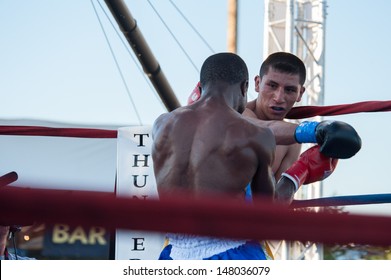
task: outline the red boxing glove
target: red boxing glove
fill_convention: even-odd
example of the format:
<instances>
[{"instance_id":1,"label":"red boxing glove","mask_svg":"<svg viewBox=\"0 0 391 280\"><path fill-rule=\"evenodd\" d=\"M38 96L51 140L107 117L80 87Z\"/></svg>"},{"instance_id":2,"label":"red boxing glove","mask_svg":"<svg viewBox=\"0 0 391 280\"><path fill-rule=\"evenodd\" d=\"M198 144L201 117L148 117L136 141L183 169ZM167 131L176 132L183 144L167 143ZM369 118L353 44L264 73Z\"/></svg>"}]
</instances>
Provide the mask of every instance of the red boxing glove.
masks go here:
<instances>
[{"instance_id":1,"label":"red boxing glove","mask_svg":"<svg viewBox=\"0 0 391 280\"><path fill-rule=\"evenodd\" d=\"M196 86L192 92L188 99L188 105L190 105L194 103L200 99L201 97L201 92L200 88L201 86L199 81Z\"/></svg>"},{"instance_id":2,"label":"red boxing glove","mask_svg":"<svg viewBox=\"0 0 391 280\"><path fill-rule=\"evenodd\" d=\"M281 175L290 179L295 185L297 191L300 186L304 184L308 184L325 179L334 171L338 162L338 159L328 157L320 153L320 147L317 145L307 150L301 154L298 160L286 171Z\"/></svg>"}]
</instances>

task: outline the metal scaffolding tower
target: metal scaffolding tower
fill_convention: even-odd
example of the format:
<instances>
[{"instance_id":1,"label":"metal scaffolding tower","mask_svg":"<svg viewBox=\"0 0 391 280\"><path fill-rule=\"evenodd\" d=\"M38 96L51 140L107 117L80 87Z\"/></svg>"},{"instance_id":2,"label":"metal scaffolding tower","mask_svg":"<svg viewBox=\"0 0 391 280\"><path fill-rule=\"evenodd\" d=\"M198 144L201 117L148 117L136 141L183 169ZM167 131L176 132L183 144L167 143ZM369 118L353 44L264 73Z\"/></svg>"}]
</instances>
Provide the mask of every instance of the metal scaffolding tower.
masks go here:
<instances>
[{"instance_id":1,"label":"metal scaffolding tower","mask_svg":"<svg viewBox=\"0 0 391 280\"><path fill-rule=\"evenodd\" d=\"M325 0L265 0L264 33L264 59L273 52L282 51L293 53L303 60L307 70L307 76L305 84L306 90L300 105L323 105L324 101L325 57L325 31L326 11L327 5ZM270 243L276 259L323 259L323 246L320 244L295 242L278 241ZM301 189L296 195L295 199L308 199L322 197L322 183L319 182ZM306 150L309 146L303 146Z\"/></svg>"}]
</instances>

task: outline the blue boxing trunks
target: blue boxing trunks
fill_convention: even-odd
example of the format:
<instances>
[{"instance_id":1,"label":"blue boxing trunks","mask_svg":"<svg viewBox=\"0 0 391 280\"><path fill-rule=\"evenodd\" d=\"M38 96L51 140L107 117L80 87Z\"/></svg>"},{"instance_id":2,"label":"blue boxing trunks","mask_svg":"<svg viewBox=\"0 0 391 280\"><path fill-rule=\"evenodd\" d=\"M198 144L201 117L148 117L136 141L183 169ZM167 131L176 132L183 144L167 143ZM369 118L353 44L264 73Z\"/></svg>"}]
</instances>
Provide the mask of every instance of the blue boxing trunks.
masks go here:
<instances>
[{"instance_id":1,"label":"blue boxing trunks","mask_svg":"<svg viewBox=\"0 0 391 280\"><path fill-rule=\"evenodd\" d=\"M222 239L211 237L203 237L194 235L176 234L168 234L167 237L169 243L162 251L158 260L266 260L271 259L261 243L257 241L236 240Z\"/></svg>"}]
</instances>

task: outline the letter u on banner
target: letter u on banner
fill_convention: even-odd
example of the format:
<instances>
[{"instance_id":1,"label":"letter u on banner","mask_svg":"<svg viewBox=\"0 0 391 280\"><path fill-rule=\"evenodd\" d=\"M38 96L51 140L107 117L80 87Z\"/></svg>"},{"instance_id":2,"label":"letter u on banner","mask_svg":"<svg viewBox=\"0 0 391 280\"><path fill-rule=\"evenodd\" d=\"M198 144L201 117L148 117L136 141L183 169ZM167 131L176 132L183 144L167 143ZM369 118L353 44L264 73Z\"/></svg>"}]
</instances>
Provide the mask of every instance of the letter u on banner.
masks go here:
<instances>
[{"instance_id":1,"label":"letter u on banner","mask_svg":"<svg viewBox=\"0 0 391 280\"><path fill-rule=\"evenodd\" d=\"M135 126L131 127L126 127L118 129L117 148L117 196L129 196L135 199L149 199L158 197L157 189L153 169L153 164L151 154L152 143L151 126ZM164 234L141 231L116 230L115 259L122 260L134 259L147 260L157 260L164 243Z\"/></svg>"}]
</instances>

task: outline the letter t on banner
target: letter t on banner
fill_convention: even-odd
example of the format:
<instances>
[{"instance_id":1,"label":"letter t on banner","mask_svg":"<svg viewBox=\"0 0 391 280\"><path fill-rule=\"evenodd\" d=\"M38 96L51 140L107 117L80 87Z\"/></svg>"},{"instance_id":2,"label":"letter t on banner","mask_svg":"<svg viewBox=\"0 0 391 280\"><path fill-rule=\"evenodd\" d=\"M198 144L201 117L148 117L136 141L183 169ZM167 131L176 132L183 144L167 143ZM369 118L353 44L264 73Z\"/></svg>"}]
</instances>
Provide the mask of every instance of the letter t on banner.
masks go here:
<instances>
[{"instance_id":1,"label":"letter t on banner","mask_svg":"<svg viewBox=\"0 0 391 280\"><path fill-rule=\"evenodd\" d=\"M158 197L157 189L153 169L153 165L151 153L152 143L151 126L135 126L129 127L119 128L117 142L117 196L129 196L135 199L149 199ZM117 230L116 233L115 258L119 260L137 259L144 260L157 260L164 244L164 234L141 231Z\"/></svg>"}]
</instances>

